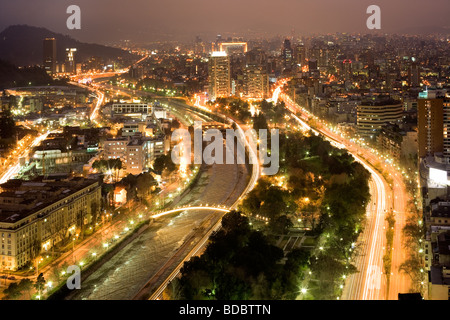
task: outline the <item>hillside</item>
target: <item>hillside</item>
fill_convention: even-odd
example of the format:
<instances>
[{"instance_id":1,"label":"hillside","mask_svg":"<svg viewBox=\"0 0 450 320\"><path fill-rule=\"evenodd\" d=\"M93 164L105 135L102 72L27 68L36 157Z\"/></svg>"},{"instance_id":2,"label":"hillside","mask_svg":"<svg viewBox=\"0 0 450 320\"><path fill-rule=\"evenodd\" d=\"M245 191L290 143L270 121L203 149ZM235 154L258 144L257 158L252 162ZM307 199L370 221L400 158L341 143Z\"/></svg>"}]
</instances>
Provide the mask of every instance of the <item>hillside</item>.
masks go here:
<instances>
[{"instance_id":1,"label":"hillside","mask_svg":"<svg viewBox=\"0 0 450 320\"><path fill-rule=\"evenodd\" d=\"M112 60L117 61L117 59L125 61L133 61L136 57L126 51L119 49L96 44L82 43L68 36L52 32L52 31L42 28L25 25L15 25L8 27L0 33L0 58L19 66L26 66L42 64L43 54L43 39L47 37L52 37L56 38L57 48L57 60L60 62L64 61L65 53L65 48L77 48L78 52L78 60L83 61L92 56L101 57L107 61Z\"/></svg>"},{"instance_id":2,"label":"hillside","mask_svg":"<svg viewBox=\"0 0 450 320\"><path fill-rule=\"evenodd\" d=\"M67 81L61 80L53 80L42 68L36 67L28 67L18 68L14 65L6 61L0 60L0 90L7 88L14 87L28 86L31 82L31 86L51 85L65 85Z\"/></svg>"}]
</instances>

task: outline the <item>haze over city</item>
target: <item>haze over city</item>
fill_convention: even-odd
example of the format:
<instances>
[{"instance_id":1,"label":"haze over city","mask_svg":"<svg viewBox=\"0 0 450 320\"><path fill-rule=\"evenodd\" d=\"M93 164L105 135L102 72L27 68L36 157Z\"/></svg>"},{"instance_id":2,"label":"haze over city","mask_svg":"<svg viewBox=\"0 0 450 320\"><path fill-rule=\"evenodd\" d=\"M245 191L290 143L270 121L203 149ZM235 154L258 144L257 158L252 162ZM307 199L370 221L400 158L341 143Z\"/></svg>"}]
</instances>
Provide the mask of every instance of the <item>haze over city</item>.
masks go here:
<instances>
[{"instance_id":1,"label":"haze over city","mask_svg":"<svg viewBox=\"0 0 450 320\"><path fill-rule=\"evenodd\" d=\"M218 33L226 36L237 35L250 37L293 36L298 36L325 33L346 32L351 33L367 32L366 23L366 8L373 4L380 6L382 13L382 28L379 33L395 33L424 34L442 32L450 27L448 18L450 11L447 0L433 0L426 2L418 0L382 0L378 1L366 0L325 0L321 1L301 0L283 0L279 1L267 0L190 0L133 0L129 1L111 0L101 0L91 1L87 0L69 1L39 0L35 1L19 0L17 1L2 1L0 13L0 30L14 24L24 24L46 28L59 33L68 34L81 41L103 43L125 40L144 42L159 40L172 40L191 41L197 35L206 40L212 40ZM76 4L82 9L82 30L67 30L65 22L67 18L66 9L70 4Z\"/></svg>"}]
</instances>

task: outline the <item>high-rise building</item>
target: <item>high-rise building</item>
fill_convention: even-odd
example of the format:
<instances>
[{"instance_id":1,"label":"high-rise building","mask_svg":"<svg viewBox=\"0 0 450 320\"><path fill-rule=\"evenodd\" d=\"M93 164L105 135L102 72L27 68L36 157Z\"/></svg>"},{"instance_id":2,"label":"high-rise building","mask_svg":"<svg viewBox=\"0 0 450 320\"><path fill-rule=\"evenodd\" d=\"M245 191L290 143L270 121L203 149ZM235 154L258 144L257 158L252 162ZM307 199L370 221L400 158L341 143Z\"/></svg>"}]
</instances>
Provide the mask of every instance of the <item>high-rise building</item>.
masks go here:
<instances>
[{"instance_id":1,"label":"high-rise building","mask_svg":"<svg viewBox=\"0 0 450 320\"><path fill-rule=\"evenodd\" d=\"M269 80L267 64L267 58L265 52L260 48L254 48L254 49L246 53L246 63L245 72L244 87L245 95L250 98L260 99L267 98L269 93Z\"/></svg>"},{"instance_id":2,"label":"high-rise building","mask_svg":"<svg viewBox=\"0 0 450 320\"><path fill-rule=\"evenodd\" d=\"M361 104L357 106L357 129L359 134L364 137L371 138L375 138L381 128L388 123L397 123L401 121L403 116L403 105L399 102L389 99L378 99L374 100L363 101Z\"/></svg>"},{"instance_id":3,"label":"high-rise building","mask_svg":"<svg viewBox=\"0 0 450 320\"><path fill-rule=\"evenodd\" d=\"M75 48L66 48L65 68L65 72L68 73L75 74L76 72L76 55L77 49Z\"/></svg>"},{"instance_id":4,"label":"high-rise building","mask_svg":"<svg viewBox=\"0 0 450 320\"><path fill-rule=\"evenodd\" d=\"M419 154L420 158L439 152L443 152L443 99L418 99L418 132Z\"/></svg>"},{"instance_id":5,"label":"high-rise building","mask_svg":"<svg viewBox=\"0 0 450 320\"><path fill-rule=\"evenodd\" d=\"M296 63L301 65L302 66L305 64L306 60L306 49L304 45L303 44L299 44L296 48L295 53L295 57L296 57L295 61Z\"/></svg>"},{"instance_id":6,"label":"high-rise building","mask_svg":"<svg viewBox=\"0 0 450 320\"><path fill-rule=\"evenodd\" d=\"M293 60L293 52L290 40L289 39L285 39L284 44L283 42L282 55L283 67L286 69L290 69L292 68Z\"/></svg>"},{"instance_id":7,"label":"high-rise building","mask_svg":"<svg viewBox=\"0 0 450 320\"><path fill-rule=\"evenodd\" d=\"M194 53L197 55L201 55L205 53L205 45L202 40L199 36L196 36L194 47Z\"/></svg>"},{"instance_id":8,"label":"high-rise building","mask_svg":"<svg viewBox=\"0 0 450 320\"><path fill-rule=\"evenodd\" d=\"M43 41L43 63L45 70L48 74L52 74L56 73L56 39L54 38L45 38Z\"/></svg>"},{"instance_id":9,"label":"high-rise building","mask_svg":"<svg viewBox=\"0 0 450 320\"><path fill-rule=\"evenodd\" d=\"M216 51L211 54L208 65L209 85L209 99L213 101L219 97L226 97L230 96L231 91L230 68L230 61L228 55L224 52L218 52Z\"/></svg>"},{"instance_id":10,"label":"high-rise building","mask_svg":"<svg viewBox=\"0 0 450 320\"><path fill-rule=\"evenodd\" d=\"M423 157L437 153L442 153L447 163L450 163L450 99L446 98L445 92L429 91L431 92L426 91L420 95L418 101L418 127L419 157Z\"/></svg>"},{"instance_id":11,"label":"high-rise building","mask_svg":"<svg viewBox=\"0 0 450 320\"><path fill-rule=\"evenodd\" d=\"M420 70L416 62L413 62L409 70L409 82L410 86L416 88L420 86Z\"/></svg>"},{"instance_id":12,"label":"high-rise building","mask_svg":"<svg viewBox=\"0 0 450 320\"><path fill-rule=\"evenodd\" d=\"M352 75L352 60L348 59L345 59L343 62L343 69L342 71L343 75L343 79L346 80L350 80Z\"/></svg>"},{"instance_id":13,"label":"high-rise building","mask_svg":"<svg viewBox=\"0 0 450 320\"><path fill-rule=\"evenodd\" d=\"M317 59L313 58L308 60L308 67L309 71L318 70L318 63Z\"/></svg>"},{"instance_id":14,"label":"high-rise building","mask_svg":"<svg viewBox=\"0 0 450 320\"><path fill-rule=\"evenodd\" d=\"M257 99L266 99L269 94L269 78L266 70L263 66L257 65L247 65L246 70L245 77L246 93L247 97Z\"/></svg>"}]
</instances>

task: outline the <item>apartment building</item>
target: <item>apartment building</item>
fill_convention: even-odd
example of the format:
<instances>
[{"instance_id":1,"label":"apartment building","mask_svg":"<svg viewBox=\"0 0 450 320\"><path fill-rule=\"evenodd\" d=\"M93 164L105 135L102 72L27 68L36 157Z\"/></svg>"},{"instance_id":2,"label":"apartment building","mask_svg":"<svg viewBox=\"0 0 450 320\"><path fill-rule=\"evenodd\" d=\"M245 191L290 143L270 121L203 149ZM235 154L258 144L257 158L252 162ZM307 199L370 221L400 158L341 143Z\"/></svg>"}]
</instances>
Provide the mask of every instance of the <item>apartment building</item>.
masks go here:
<instances>
[{"instance_id":1,"label":"apartment building","mask_svg":"<svg viewBox=\"0 0 450 320\"><path fill-rule=\"evenodd\" d=\"M81 232L85 225L91 222L93 208L99 208L101 197L101 189L98 180L79 178L52 180L45 180L41 178L34 181L16 180L10 180L0 186L1 190L0 197L0 264L3 270L17 270L27 265L41 252L50 250L56 244L70 236Z\"/></svg>"},{"instance_id":2,"label":"apartment building","mask_svg":"<svg viewBox=\"0 0 450 320\"><path fill-rule=\"evenodd\" d=\"M357 127L358 133L362 136L370 139L375 138L380 129L385 125L389 123L398 123L402 120L403 112L403 107L401 103L392 100L377 99L366 101L357 106Z\"/></svg>"},{"instance_id":3,"label":"apartment building","mask_svg":"<svg viewBox=\"0 0 450 320\"><path fill-rule=\"evenodd\" d=\"M143 137L140 135L131 136L106 139L103 144L103 149L102 158L106 160L111 159L121 159L123 164L123 172L137 175L147 170L154 159L160 155L165 154L167 144L163 134L151 137Z\"/></svg>"}]
</instances>

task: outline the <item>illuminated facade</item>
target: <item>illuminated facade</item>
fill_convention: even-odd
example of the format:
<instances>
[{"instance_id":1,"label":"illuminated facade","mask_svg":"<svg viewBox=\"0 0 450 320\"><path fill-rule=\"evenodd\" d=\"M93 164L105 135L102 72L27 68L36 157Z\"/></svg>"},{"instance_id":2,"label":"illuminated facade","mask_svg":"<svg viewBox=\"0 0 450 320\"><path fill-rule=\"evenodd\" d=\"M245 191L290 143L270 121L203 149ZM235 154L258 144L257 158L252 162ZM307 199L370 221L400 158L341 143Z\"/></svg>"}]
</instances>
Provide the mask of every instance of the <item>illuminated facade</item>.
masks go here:
<instances>
[{"instance_id":1,"label":"illuminated facade","mask_svg":"<svg viewBox=\"0 0 450 320\"><path fill-rule=\"evenodd\" d=\"M224 51L228 54L226 55L237 54L245 54L248 50L247 42L222 42L220 43L219 44L219 51Z\"/></svg>"},{"instance_id":2,"label":"illuminated facade","mask_svg":"<svg viewBox=\"0 0 450 320\"><path fill-rule=\"evenodd\" d=\"M246 69L245 79L246 87L246 94L248 98L260 99L264 99L268 98L269 94L269 80L268 75L264 67L255 65L249 65Z\"/></svg>"},{"instance_id":3,"label":"illuminated facade","mask_svg":"<svg viewBox=\"0 0 450 320\"><path fill-rule=\"evenodd\" d=\"M385 102L379 101L370 101L357 106L357 129L359 134L364 137L371 138L375 138L376 135L383 126L391 122L396 123L402 120L403 112L403 107L401 103Z\"/></svg>"},{"instance_id":4,"label":"illuminated facade","mask_svg":"<svg viewBox=\"0 0 450 320\"><path fill-rule=\"evenodd\" d=\"M71 180L49 181L37 182L33 181L11 180L1 186L0 201L0 241L1 245L0 258L0 264L3 270L16 270L32 262L39 252L50 250L56 244L82 231L85 225L91 221L94 206L99 208L101 197L101 187L96 179L75 178Z\"/></svg>"},{"instance_id":5,"label":"illuminated facade","mask_svg":"<svg viewBox=\"0 0 450 320\"><path fill-rule=\"evenodd\" d=\"M148 170L152 161L157 157L165 153L165 141L163 136L156 136L152 138L133 137L127 136L129 137L110 138L104 141L103 146L103 153L102 158L106 160L113 159L121 159L123 163L123 168L122 173L128 173L136 175Z\"/></svg>"},{"instance_id":6,"label":"illuminated facade","mask_svg":"<svg viewBox=\"0 0 450 320\"><path fill-rule=\"evenodd\" d=\"M219 97L229 97L231 93L230 68L230 61L228 55L224 52L213 52L210 57L208 66L209 84L209 99L213 101Z\"/></svg>"},{"instance_id":7,"label":"illuminated facade","mask_svg":"<svg viewBox=\"0 0 450 320\"><path fill-rule=\"evenodd\" d=\"M418 121L419 143L419 157L424 157L439 152L443 152L443 134L444 118L443 99L418 99Z\"/></svg>"},{"instance_id":8,"label":"illuminated facade","mask_svg":"<svg viewBox=\"0 0 450 320\"><path fill-rule=\"evenodd\" d=\"M151 104L150 106L146 103L117 103L112 105L112 111L113 115L118 115L127 116L134 115L151 114L152 112L152 108Z\"/></svg>"},{"instance_id":9,"label":"illuminated facade","mask_svg":"<svg viewBox=\"0 0 450 320\"><path fill-rule=\"evenodd\" d=\"M75 74L76 74L76 55L77 49L75 48L66 48L65 70L66 73Z\"/></svg>"}]
</instances>

